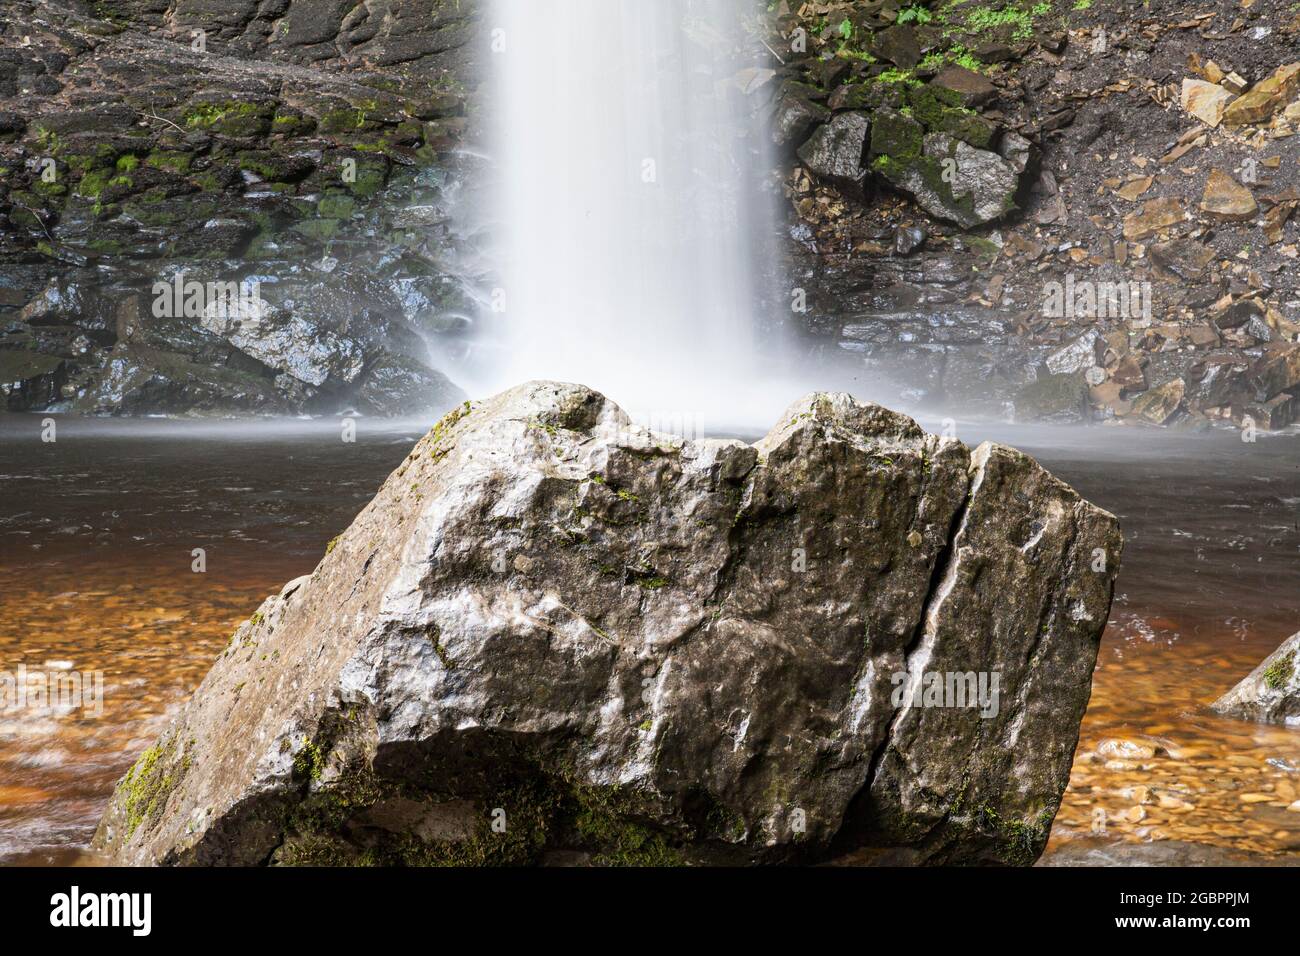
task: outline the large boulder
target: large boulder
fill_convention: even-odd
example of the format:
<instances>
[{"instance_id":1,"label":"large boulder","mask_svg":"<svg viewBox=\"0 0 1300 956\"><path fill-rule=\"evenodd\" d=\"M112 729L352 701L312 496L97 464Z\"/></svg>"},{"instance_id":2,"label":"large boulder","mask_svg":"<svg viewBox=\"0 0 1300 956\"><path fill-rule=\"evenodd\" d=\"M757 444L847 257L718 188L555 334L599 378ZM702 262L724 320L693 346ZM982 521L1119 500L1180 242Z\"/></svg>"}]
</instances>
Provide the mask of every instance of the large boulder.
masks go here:
<instances>
[{"instance_id":1,"label":"large boulder","mask_svg":"<svg viewBox=\"0 0 1300 956\"><path fill-rule=\"evenodd\" d=\"M1300 632L1285 641L1247 676L1211 706L1216 712L1243 719L1300 726Z\"/></svg>"},{"instance_id":2,"label":"large boulder","mask_svg":"<svg viewBox=\"0 0 1300 956\"><path fill-rule=\"evenodd\" d=\"M902 113L883 108L873 118L870 143L870 167L894 186L910 194L927 213L972 228L996 221L1015 209L1020 177L1015 165L996 153L976 147L945 132L926 133L922 123Z\"/></svg>"},{"instance_id":3,"label":"large boulder","mask_svg":"<svg viewBox=\"0 0 1300 956\"><path fill-rule=\"evenodd\" d=\"M816 860L870 846L892 861L1027 864L1041 852L1069 773L1122 546L1116 521L1014 449L927 435L909 418L837 393L798 401L762 441L684 440L635 427L614 403L582 386L534 382L452 412L430 430L309 576L290 583L242 625L187 705L117 787L94 843L121 864L468 863L742 863Z\"/></svg>"}]
</instances>

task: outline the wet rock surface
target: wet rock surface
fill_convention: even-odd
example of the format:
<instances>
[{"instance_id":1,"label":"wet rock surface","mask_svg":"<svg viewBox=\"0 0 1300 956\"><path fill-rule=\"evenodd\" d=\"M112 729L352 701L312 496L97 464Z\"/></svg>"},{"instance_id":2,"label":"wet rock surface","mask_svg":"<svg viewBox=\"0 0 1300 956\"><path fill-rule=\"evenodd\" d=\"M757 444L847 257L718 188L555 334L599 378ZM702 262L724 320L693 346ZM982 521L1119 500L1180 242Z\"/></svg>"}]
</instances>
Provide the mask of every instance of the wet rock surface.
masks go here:
<instances>
[{"instance_id":1,"label":"wet rock surface","mask_svg":"<svg viewBox=\"0 0 1300 956\"><path fill-rule=\"evenodd\" d=\"M405 387L419 390L417 408L450 406L464 397L435 368L459 347L446 333L469 298L446 199L461 173L454 150L466 127L466 104L474 88L475 2L320 4L303 1L219 4L5 0L0 32L0 405L14 411L45 409L104 414L328 413L358 406L362 390L383 391L391 355L417 365ZM211 299L194 309L162 305L154 288L180 277L188 282L247 286L260 323L211 321Z\"/></svg>"},{"instance_id":2,"label":"wet rock surface","mask_svg":"<svg viewBox=\"0 0 1300 956\"><path fill-rule=\"evenodd\" d=\"M449 414L420 443L309 576L290 583L242 626L190 702L120 784L97 833L97 845L119 863L558 863L630 864L743 863L825 859L868 846L911 862L1031 863L1040 853L1065 786L1120 557L1118 524L1016 450L927 436L910 419L842 395L814 395L795 404L762 441L682 440L637 428L606 398L579 386L534 382ZM951 671L1000 675L997 701L946 701L927 675Z\"/></svg>"},{"instance_id":3,"label":"wet rock surface","mask_svg":"<svg viewBox=\"0 0 1300 956\"><path fill-rule=\"evenodd\" d=\"M1285 641L1250 674L1213 704L1213 710L1226 715L1251 720L1300 726L1300 632Z\"/></svg>"}]
</instances>

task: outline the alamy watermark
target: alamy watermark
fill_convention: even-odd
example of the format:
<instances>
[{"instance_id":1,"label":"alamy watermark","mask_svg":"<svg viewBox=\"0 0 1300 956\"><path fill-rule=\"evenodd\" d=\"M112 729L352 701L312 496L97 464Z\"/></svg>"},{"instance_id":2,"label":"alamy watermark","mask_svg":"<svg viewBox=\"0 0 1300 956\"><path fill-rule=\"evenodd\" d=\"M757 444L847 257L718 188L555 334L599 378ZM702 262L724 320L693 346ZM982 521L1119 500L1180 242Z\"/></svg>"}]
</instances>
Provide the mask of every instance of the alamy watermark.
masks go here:
<instances>
[{"instance_id":1,"label":"alamy watermark","mask_svg":"<svg viewBox=\"0 0 1300 956\"><path fill-rule=\"evenodd\" d=\"M151 932L152 893L130 892L81 892L79 885L73 885L67 893L55 893L50 899L51 910L49 920L51 927L62 928L93 927L116 927L129 928L136 937L148 936Z\"/></svg>"},{"instance_id":2,"label":"alamy watermark","mask_svg":"<svg viewBox=\"0 0 1300 956\"><path fill-rule=\"evenodd\" d=\"M1115 319L1144 319L1150 321L1152 313L1151 283L1146 281L1113 282L1109 281L1076 280L1073 273L1068 273L1064 282L1050 281L1044 287L1043 317L1050 318Z\"/></svg>"},{"instance_id":3,"label":"alamy watermark","mask_svg":"<svg viewBox=\"0 0 1300 956\"><path fill-rule=\"evenodd\" d=\"M32 668L20 664L14 671L0 670L0 717L17 713L51 713L65 715L80 711L84 717L99 717L103 715L103 671L82 672L60 667Z\"/></svg>"},{"instance_id":4,"label":"alamy watermark","mask_svg":"<svg viewBox=\"0 0 1300 956\"><path fill-rule=\"evenodd\" d=\"M654 409L650 410L635 410L629 413L631 421L619 430L619 440L635 446L640 444L653 445L655 441L648 432L658 436L666 436L684 441L698 441L706 437L705 427L698 415L692 411L680 409Z\"/></svg>"},{"instance_id":5,"label":"alamy watermark","mask_svg":"<svg viewBox=\"0 0 1300 956\"><path fill-rule=\"evenodd\" d=\"M908 671L899 671L891 674L891 682L894 686L891 702L895 708L904 707L973 709L978 708L983 719L990 719L998 714L1000 702L1000 672L946 672L930 671L914 674Z\"/></svg>"},{"instance_id":6,"label":"alamy watermark","mask_svg":"<svg viewBox=\"0 0 1300 956\"><path fill-rule=\"evenodd\" d=\"M153 296L152 313L155 318L202 318L205 325L215 325L218 332L234 328L251 328L261 321L265 314L266 304L260 296L260 281L208 281L186 280L184 272L177 272L170 281L157 281L152 288Z\"/></svg>"}]
</instances>

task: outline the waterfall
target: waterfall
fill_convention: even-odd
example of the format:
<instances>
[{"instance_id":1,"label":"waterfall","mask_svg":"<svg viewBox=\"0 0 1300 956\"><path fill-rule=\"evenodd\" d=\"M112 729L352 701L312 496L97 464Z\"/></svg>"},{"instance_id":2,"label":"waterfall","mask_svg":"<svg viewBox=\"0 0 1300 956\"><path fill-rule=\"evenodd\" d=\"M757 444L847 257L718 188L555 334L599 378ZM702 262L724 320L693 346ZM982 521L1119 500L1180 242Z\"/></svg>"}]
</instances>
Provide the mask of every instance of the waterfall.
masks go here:
<instances>
[{"instance_id":1,"label":"waterfall","mask_svg":"<svg viewBox=\"0 0 1300 956\"><path fill-rule=\"evenodd\" d=\"M741 88L757 44L742 28L760 7L754 0L495 0L490 19L496 85L494 154L501 179L494 198L501 250L500 285L491 295L505 348L494 374L500 387L536 377L581 382L605 392L635 415L698 423L770 419L792 395L764 390L755 342L757 288L751 251L754 235L770 229L769 212L752 187L764 140Z\"/></svg>"}]
</instances>

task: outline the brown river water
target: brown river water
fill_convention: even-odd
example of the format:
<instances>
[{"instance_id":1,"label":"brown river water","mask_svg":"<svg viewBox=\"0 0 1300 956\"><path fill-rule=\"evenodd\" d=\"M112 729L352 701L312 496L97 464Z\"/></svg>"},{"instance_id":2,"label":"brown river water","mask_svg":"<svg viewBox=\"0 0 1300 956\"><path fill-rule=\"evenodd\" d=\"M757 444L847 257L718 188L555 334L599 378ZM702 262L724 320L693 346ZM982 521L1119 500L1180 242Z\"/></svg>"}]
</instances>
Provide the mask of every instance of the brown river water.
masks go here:
<instances>
[{"instance_id":1,"label":"brown river water","mask_svg":"<svg viewBox=\"0 0 1300 956\"><path fill-rule=\"evenodd\" d=\"M356 443L341 442L338 422L212 423L59 419L57 442L42 442L40 416L0 416L0 674L19 670L102 678L102 713L87 699L82 707L38 705L0 714L0 864L90 863L86 848L113 786L200 680L234 628L285 581L313 569L328 540L343 530L430 423L360 423ZM1095 502L1121 516L1128 544L1071 779L1045 858L1077 848L1159 844L1256 854L1276 862L1300 861L1300 728L1271 727L1218 718L1207 707L1300 626L1300 435L1263 436L1250 445L1233 433L1182 435L1115 428L1053 429L971 426L960 434L968 443L991 437L1025 449ZM205 551L206 571L193 571L195 548Z\"/></svg>"}]
</instances>

